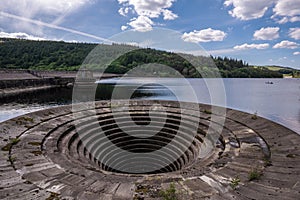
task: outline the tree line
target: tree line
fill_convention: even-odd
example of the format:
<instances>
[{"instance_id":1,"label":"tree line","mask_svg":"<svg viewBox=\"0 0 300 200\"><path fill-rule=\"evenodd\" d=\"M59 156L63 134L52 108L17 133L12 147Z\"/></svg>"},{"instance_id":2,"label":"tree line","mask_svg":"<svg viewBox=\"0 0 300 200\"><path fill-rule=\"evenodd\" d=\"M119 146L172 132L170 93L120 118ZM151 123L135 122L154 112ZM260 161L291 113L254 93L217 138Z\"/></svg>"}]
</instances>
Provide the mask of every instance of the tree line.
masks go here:
<instances>
[{"instance_id":1,"label":"tree line","mask_svg":"<svg viewBox=\"0 0 300 200\"><path fill-rule=\"evenodd\" d=\"M273 71L263 67L251 66L244 61L225 57L218 57L194 56L186 54L180 54L147 48L135 48L131 51L118 57L106 66L101 66L106 68L106 72L119 74L123 74L132 69L138 66L143 66L146 68L148 63L155 63L168 66L174 69L185 77L214 77L219 73L221 77L228 78L280 78L288 71L284 70L278 71ZM13 69L55 70L70 71L79 69L86 58L89 54L99 44L81 43L69 43L61 41L34 41L18 39L8 39L2 38L0 41L0 68ZM107 50L112 53L115 49L126 48L126 45L115 45L102 45L101 47ZM98 68L99 66L95 65L90 67Z\"/></svg>"}]
</instances>

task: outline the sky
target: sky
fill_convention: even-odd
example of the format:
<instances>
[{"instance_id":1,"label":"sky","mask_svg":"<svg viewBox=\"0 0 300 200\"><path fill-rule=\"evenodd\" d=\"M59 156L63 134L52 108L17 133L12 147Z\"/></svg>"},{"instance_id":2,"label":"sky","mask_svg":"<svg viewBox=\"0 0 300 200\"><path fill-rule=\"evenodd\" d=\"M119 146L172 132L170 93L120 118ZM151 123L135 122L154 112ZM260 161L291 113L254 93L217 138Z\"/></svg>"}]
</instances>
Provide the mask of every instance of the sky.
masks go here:
<instances>
[{"instance_id":1,"label":"sky","mask_svg":"<svg viewBox=\"0 0 300 200\"><path fill-rule=\"evenodd\" d=\"M70 42L86 42L101 43L107 41L115 35L130 31L142 33L150 32L158 28L174 30L180 34L180 39L185 43L191 43L199 45L211 55L241 59L253 65L280 65L300 69L300 0L1 0L0 7L0 37L18 38L38 40L62 40Z\"/></svg>"}]
</instances>

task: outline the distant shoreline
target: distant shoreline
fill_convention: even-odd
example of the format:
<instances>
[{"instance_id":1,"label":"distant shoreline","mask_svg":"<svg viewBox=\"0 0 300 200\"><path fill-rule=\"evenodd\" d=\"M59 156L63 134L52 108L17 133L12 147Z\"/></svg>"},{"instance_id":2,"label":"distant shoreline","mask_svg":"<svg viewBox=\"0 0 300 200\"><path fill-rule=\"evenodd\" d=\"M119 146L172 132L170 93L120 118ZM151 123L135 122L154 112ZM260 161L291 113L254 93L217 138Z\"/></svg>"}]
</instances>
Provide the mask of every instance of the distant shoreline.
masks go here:
<instances>
[{"instance_id":1,"label":"distant shoreline","mask_svg":"<svg viewBox=\"0 0 300 200\"><path fill-rule=\"evenodd\" d=\"M78 72L76 71L55 71L31 70L17 69L19 70L11 69L0 69L0 99L7 98L11 98L20 94L30 93L40 91L56 88L70 87L72 88L76 79ZM97 81L104 79L117 78L122 76L122 74L101 74L100 72L93 74L93 78ZM164 77L154 76L151 78L174 78L172 77ZM237 78L240 79L255 79L253 78ZM273 81L267 81L266 84L270 84ZM294 78L292 77L284 77L278 79L289 78ZM277 78L264 78L272 80ZM131 77L127 76L129 78L135 78ZM263 79L262 77L258 79Z\"/></svg>"}]
</instances>

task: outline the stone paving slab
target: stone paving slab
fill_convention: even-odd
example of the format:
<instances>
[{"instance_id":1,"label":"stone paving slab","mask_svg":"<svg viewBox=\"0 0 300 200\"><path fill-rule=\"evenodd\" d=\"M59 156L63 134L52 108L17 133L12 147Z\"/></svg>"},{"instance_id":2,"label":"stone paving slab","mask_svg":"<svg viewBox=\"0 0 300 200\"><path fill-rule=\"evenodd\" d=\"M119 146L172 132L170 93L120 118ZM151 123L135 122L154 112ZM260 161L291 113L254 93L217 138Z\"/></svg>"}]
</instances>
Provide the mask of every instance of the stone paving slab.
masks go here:
<instances>
[{"instance_id":1,"label":"stone paving slab","mask_svg":"<svg viewBox=\"0 0 300 200\"><path fill-rule=\"evenodd\" d=\"M123 199L161 199L160 191L166 190L174 182L177 198L182 199L296 199L300 196L300 136L287 128L260 117L253 119L253 115L230 109L226 109L226 117L218 113L210 114L211 106L202 104L182 103L180 110L177 103L169 101L145 101L119 102L111 107L110 102L106 101L96 102L96 116L91 115L85 116L80 115L80 111L73 116L71 106L64 106L40 111L15 118L0 124L0 199ZM157 106L154 120L162 120L161 111L168 110L168 115L173 119L168 121L174 129L181 113L186 123L181 124L191 131L197 119L196 107L200 110L199 126L197 135L189 150L174 164L175 168L164 168L165 172L150 174L126 174L112 171L96 160L83 144L82 139L85 134L89 140L89 133L99 131L95 125L99 122L104 124L108 128L113 125L111 120L102 120L110 117L112 109L118 109L116 117L120 119L128 132L131 128L126 126L128 119L123 115L128 104L132 115L137 122L147 124L148 120L147 112L153 104ZM204 157L200 157L202 147L210 142L206 139L221 126L219 122L226 119L215 149ZM116 127L109 130L114 134L118 135L119 131ZM96 137L89 145L99 145ZM78 130L84 130L83 135L78 135ZM209 129L210 124L215 124L214 129Z\"/></svg>"}]
</instances>

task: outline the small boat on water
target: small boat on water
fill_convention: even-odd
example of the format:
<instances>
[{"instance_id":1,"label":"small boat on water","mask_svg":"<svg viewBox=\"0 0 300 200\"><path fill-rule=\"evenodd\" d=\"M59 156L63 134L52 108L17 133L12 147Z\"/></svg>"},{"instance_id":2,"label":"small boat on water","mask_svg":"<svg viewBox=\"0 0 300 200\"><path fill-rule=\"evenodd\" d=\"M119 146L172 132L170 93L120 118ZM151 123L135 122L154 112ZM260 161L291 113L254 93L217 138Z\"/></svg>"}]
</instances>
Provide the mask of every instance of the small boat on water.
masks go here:
<instances>
[{"instance_id":1,"label":"small boat on water","mask_svg":"<svg viewBox=\"0 0 300 200\"><path fill-rule=\"evenodd\" d=\"M275 84L271 81L267 81L267 82L264 83L266 84Z\"/></svg>"}]
</instances>

